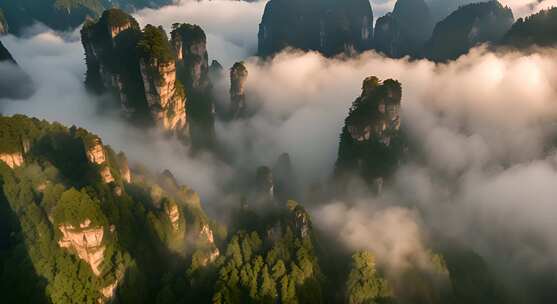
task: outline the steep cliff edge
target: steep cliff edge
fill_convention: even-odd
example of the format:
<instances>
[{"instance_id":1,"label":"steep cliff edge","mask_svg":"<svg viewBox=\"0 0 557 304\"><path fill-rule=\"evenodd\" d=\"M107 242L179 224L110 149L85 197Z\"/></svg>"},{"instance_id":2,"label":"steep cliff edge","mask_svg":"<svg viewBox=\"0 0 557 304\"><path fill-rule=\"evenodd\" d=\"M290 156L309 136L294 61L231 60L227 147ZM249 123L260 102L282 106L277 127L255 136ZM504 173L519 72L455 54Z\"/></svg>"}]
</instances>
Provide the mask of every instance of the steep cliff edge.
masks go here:
<instances>
[{"instance_id":1,"label":"steep cliff edge","mask_svg":"<svg viewBox=\"0 0 557 304\"><path fill-rule=\"evenodd\" d=\"M178 79L184 84L188 102L187 113L189 118L191 139L193 147L197 149L201 149L214 147L216 137L214 123L215 109L213 97L211 91L211 84L209 76L209 70L207 46L207 38L202 28L196 25L184 24L174 24L171 33L171 41L177 60L176 62Z\"/></svg>"},{"instance_id":2,"label":"steep cliff edge","mask_svg":"<svg viewBox=\"0 0 557 304\"><path fill-rule=\"evenodd\" d=\"M431 36L434 26L434 22L427 4L422 0L398 0L392 12L378 19L375 27L374 38L374 46L376 50L382 52L390 57L399 58L408 55L416 57L420 54L425 43Z\"/></svg>"},{"instance_id":3,"label":"steep cliff edge","mask_svg":"<svg viewBox=\"0 0 557 304\"><path fill-rule=\"evenodd\" d=\"M247 81L248 75L248 71L246 67L243 62L236 62L230 70L230 106L229 117L233 119L241 117L245 115L246 105L245 85Z\"/></svg>"},{"instance_id":4,"label":"steep cliff edge","mask_svg":"<svg viewBox=\"0 0 557 304\"><path fill-rule=\"evenodd\" d=\"M335 176L341 179L352 175L361 177L369 184L375 187L379 191L385 179L389 177L398 163L402 150L400 113L402 92L400 83L391 79L380 82L378 78L373 76L365 79L363 83L361 96L355 100L350 110L341 134L338 156L336 165Z\"/></svg>"},{"instance_id":5,"label":"steep cliff edge","mask_svg":"<svg viewBox=\"0 0 557 304\"><path fill-rule=\"evenodd\" d=\"M145 91L145 95L150 112L154 121L158 123L162 129L175 131L184 137L187 125L186 114L186 98L184 89L180 81L177 80L176 71L176 64L173 52L163 29L147 25L143 31L142 37L138 44L140 55L140 69Z\"/></svg>"},{"instance_id":6,"label":"steep cliff edge","mask_svg":"<svg viewBox=\"0 0 557 304\"><path fill-rule=\"evenodd\" d=\"M162 130L176 134L183 138L188 136L188 124L186 118L186 92L177 77L176 63L174 54L163 29L148 25L141 31L135 19L118 9L112 9L104 12L99 21L86 23L81 32L83 45L85 50L87 67L86 84L91 91L98 93L110 92L116 100L123 114L132 121L141 124L149 124L156 125Z\"/></svg>"},{"instance_id":7,"label":"steep cliff edge","mask_svg":"<svg viewBox=\"0 0 557 304\"><path fill-rule=\"evenodd\" d=\"M364 51L372 48L373 36L373 12L368 0L347 0L343 1L323 0L311 0L307 1L295 0L272 0L267 3L259 28L258 37L259 41L258 52L259 56L270 56L288 47L318 51L325 55L330 56L345 52Z\"/></svg>"},{"instance_id":8,"label":"steep cliff edge","mask_svg":"<svg viewBox=\"0 0 557 304\"><path fill-rule=\"evenodd\" d=\"M443 61L455 59L469 51L473 47L483 43L489 43L498 42L512 26L514 19L511 9L502 5L497 1L490 1L488 2L476 3L463 6L436 25L431 38L426 44L425 49L425 56L430 59L436 61Z\"/></svg>"}]
</instances>

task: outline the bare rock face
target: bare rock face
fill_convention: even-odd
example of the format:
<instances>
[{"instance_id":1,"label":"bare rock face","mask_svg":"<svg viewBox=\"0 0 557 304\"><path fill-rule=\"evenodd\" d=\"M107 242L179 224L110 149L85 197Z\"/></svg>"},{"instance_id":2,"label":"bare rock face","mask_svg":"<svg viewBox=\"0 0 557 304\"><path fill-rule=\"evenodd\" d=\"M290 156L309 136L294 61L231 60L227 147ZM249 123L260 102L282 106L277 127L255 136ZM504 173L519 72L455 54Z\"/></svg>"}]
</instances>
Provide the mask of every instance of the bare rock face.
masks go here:
<instances>
[{"instance_id":1,"label":"bare rock face","mask_svg":"<svg viewBox=\"0 0 557 304\"><path fill-rule=\"evenodd\" d=\"M74 227L70 225L61 225L58 227L63 236L59 241L59 246L62 248L66 248L76 252L79 258L89 264L94 274L98 276L102 273L100 267L104 259L105 246L103 245L104 229L103 227L91 227L91 220L86 220L78 227Z\"/></svg>"},{"instance_id":2,"label":"bare rock face","mask_svg":"<svg viewBox=\"0 0 557 304\"><path fill-rule=\"evenodd\" d=\"M10 168L15 169L13 168L19 167L24 164L24 160L23 155L22 153L1 153L0 156L0 161L2 161L7 164Z\"/></svg>"},{"instance_id":3,"label":"bare rock face","mask_svg":"<svg viewBox=\"0 0 557 304\"><path fill-rule=\"evenodd\" d=\"M173 203L168 205L166 209L166 213L170 221L173 230L176 232L180 230L180 221L182 217L178 205L175 203Z\"/></svg>"},{"instance_id":4,"label":"bare rock face","mask_svg":"<svg viewBox=\"0 0 557 304\"><path fill-rule=\"evenodd\" d=\"M209 226L208 224L204 224L201 230L199 235L200 239L205 240L206 240L206 242L210 244L214 244L214 239L213 232Z\"/></svg>"},{"instance_id":5,"label":"bare rock face","mask_svg":"<svg viewBox=\"0 0 557 304\"><path fill-rule=\"evenodd\" d=\"M156 61L152 62L146 62L143 58L140 62L141 73L145 90L145 95L150 112L153 120L159 124L160 128L169 131L183 132L187 128L186 111L186 99L183 87L177 84L176 75L176 66L175 62L161 63Z\"/></svg>"},{"instance_id":6,"label":"bare rock face","mask_svg":"<svg viewBox=\"0 0 557 304\"><path fill-rule=\"evenodd\" d=\"M347 128L353 140L360 142L372 140L376 140L387 146L390 146L391 134L400 130L400 105L401 95L400 86L395 81L389 80L382 84L374 77L369 77L364 80L361 97L356 101L356 105L352 107L352 112L347 121Z\"/></svg>"},{"instance_id":7,"label":"bare rock face","mask_svg":"<svg viewBox=\"0 0 557 304\"><path fill-rule=\"evenodd\" d=\"M96 165L101 166L99 173L103 181L108 184L116 181L108 165L107 157L106 152L101 139L97 137L93 137L88 139L84 144L86 152L87 158L89 162Z\"/></svg>"},{"instance_id":8,"label":"bare rock face","mask_svg":"<svg viewBox=\"0 0 557 304\"><path fill-rule=\"evenodd\" d=\"M245 104L246 97L245 94L245 85L247 81L248 75L248 71L243 62L238 62L233 65L230 71L230 82L231 80L230 93L231 102L230 109L230 117L235 118L242 116L245 110L246 105Z\"/></svg>"},{"instance_id":9,"label":"bare rock face","mask_svg":"<svg viewBox=\"0 0 557 304\"><path fill-rule=\"evenodd\" d=\"M95 138L91 142L86 144L87 151L87 157L88 159L91 163L100 165L106 162L106 156L102 142L100 138Z\"/></svg>"},{"instance_id":10,"label":"bare rock face","mask_svg":"<svg viewBox=\"0 0 557 304\"><path fill-rule=\"evenodd\" d=\"M208 72L209 68L208 61L208 54L206 44L206 37L204 32L198 25L184 24L175 24L171 33L171 42L176 53L178 65L183 69L184 84L188 90L202 91L208 88L209 84Z\"/></svg>"},{"instance_id":11,"label":"bare rock face","mask_svg":"<svg viewBox=\"0 0 557 304\"><path fill-rule=\"evenodd\" d=\"M196 150L210 149L214 147L216 139L214 115L215 117L215 107L211 89L206 41L207 40L204 32L198 25L185 24L174 24L171 34L171 43L177 58L178 79L184 84L188 103L187 111L188 115L189 131L191 138L192 147Z\"/></svg>"},{"instance_id":12,"label":"bare rock face","mask_svg":"<svg viewBox=\"0 0 557 304\"><path fill-rule=\"evenodd\" d=\"M400 83L391 79L380 82L377 77L367 77L363 83L361 96L354 101L344 125L341 137L335 175L340 178L351 174L362 177L371 186L377 189L378 185L382 185L383 179L389 176L397 165L403 149L402 143L400 113L402 92Z\"/></svg>"},{"instance_id":13,"label":"bare rock face","mask_svg":"<svg viewBox=\"0 0 557 304\"><path fill-rule=\"evenodd\" d=\"M275 54L288 47L296 48L304 50L315 50L329 56L344 52L362 51L371 49L373 40L373 14L371 6L368 0L347 0L341 1L319 0L272 0L267 3L259 28L259 42L258 53L262 56L267 56Z\"/></svg>"},{"instance_id":14,"label":"bare rock face","mask_svg":"<svg viewBox=\"0 0 557 304\"><path fill-rule=\"evenodd\" d=\"M96 93L112 92L117 99L124 112L130 116L138 109L133 105L132 100L138 97L131 92L137 89L139 80L132 72L134 63L138 66L133 49L140 33L139 25L134 18L117 9L111 9L104 12L102 16L97 22L87 21L81 31L82 43L84 47L87 67L86 82L87 88ZM122 60L118 60L116 56L123 56Z\"/></svg>"}]
</instances>

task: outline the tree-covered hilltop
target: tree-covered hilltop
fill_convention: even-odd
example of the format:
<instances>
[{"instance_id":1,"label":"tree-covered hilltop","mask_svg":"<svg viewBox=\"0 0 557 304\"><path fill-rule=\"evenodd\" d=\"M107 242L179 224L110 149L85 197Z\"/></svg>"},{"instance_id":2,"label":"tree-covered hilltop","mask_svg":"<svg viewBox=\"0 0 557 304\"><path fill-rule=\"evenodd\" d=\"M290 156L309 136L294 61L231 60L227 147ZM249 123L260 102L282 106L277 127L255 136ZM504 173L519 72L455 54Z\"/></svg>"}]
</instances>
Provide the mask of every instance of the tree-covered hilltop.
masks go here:
<instances>
[{"instance_id":1,"label":"tree-covered hilltop","mask_svg":"<svg viewBox=\"0 0 557 304\"><path fill-rule=\"evenodd\" d=\"M473 47L486 42L498 42L511 27L514 21L513 13L511 9L494 0L487 2L469 4L461 7L436 25L431 38L426 44L425 49L425 56L429 59L436 61L443 61L455 59L469 51Z\"/></svg>"},{"instance_id":2,"label":"tree-covered hilltop","mask_svg":"<svg viewBox=\"0 0 557 304\"><path fill-rule=\"evenodd\" d=\"M125 155L116 153L96 136L82 129L68 127L18 115L13 117L0 117L0 131L0 216L1 220L0 257L0 279L5 301L13 303L92 303L114 301L124 303L154 303L166 277L183 274L194 255L201 263L198 267L208 267L219 254L216 244L225 238L225 231L205 215L197 194L187 187L178 184L169 172L157 177L142 169L130 172Z\"/></svg>"},{"instance_id":3,"label":"tree-covered hilltop","mask_svg":"<svg viewBox=\"0 0 557 304\"><path fill-rule=\"evenodd\" d=\"M525 48L535 46L539 46L543 47L554 46L557 42L557 8L552 8L547 10L543 10L533 15L523 18L518 19L504 37L501 44L507 46L518 48Z\"/></svg>"},{"instance_id":4,"label":"tree-covered hilltop","mask_svg":"<svg viewBox=\"0 0 557 304\"><path fill-rule=\"evenodd\" d=\"M367 183L373 184L379 192L385 179L393 173L401 158L403 149L401 130L400 112L402 92L401 85L398 81L390 79L381 82L377 77L371 76L363 81L361 96L356 99L351 107L340 137L339 149L335 172L336 178L341 180L353 175L363 178Z\"/></svg>"},{"instance_id":5,"label":"tree-covered hilltop","mask_svg":"<svg viewBox=\"0 0 557 304\"><path fill-rule=\"evenodd\" d=\"M142 31L135 19L120 9L111 9L105 11L99 20L86 22L81 31L82 42L85 50L87 70L85 83L87 88L94 93L98 94L109 93L113 98L113 106L119 109L125 117L129 118L131 122L141 126L155 126L166 132L177 135L181 139L188 139L188 121L186 117L186 91L177 76L176 55L163 28L148 24Z\"/></svg>"},{"instance_id":6,"label":"tree-covered hilltop","mask_svg":"<svg viewBox=\"0 0 557 304\"><path fill-rule=\"evenodd\" d=\"M129 12L139 9L147 7L155 8L164 5L173 4L172 0L42 0L38 1L34 0L3 0L0 4L0 9L4 11L7 22L10 26L10 32L16 34L20 34L22 30L36 22L41 22L56 30L69 30L76 27L83 23L87 18L97 18L106 9L117 7Z\"/></svg>"}]
</instances>

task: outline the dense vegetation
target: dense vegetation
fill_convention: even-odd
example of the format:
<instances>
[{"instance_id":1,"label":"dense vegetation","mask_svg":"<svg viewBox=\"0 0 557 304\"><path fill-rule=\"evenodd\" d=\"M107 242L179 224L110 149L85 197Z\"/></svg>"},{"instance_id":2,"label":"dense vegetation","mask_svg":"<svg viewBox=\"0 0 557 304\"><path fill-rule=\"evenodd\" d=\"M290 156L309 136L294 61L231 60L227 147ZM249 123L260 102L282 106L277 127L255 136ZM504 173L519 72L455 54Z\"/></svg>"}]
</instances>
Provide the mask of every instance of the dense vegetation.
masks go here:
<instances>
[{"instance_id":1,"label":"dense vegetation","mask_svg":"<svg viewBox=\"0 0 557 304\"><path fill-rule=\"evenodd\" d=\"M427 5L423 0L400 0L396 2L393 12L386 15L378 19L375 27L374 38L374 46L376 50L385 54L390 57L397 58L409 55L413 57L418 57L422 50L424 44L430 37L433 29L434 23Z\"/></svg>"},{"instance_id":2,"label":"dense vegetation","mask_svg":"<svg viewBox=\"0 0 557 304\"><path fill-rule=\"evenodd\" d=\"M0 4L0 9L4 10L7 22L10 26L10 31L16 34L20 34L23 29L31 25L35 22L40 22L57 30L67 30L77 27L89 17L97 17L101 14L103 10L113 7L119 7L128 11L132 11L139 8L150 7L155 7L172 3L170 0L43 0L39 1L33 0L3 0Z\"/></svg>"},{"instance_id":3,"label":"dense vegetation","mask_svg":"<svg viewBox=\"0 0 557 304\"><path fill-rule=\"evenodd\" d=\"M548 10L543 10L536 14L523 18L518 19L503 39L503 45L511 46L519 48L522 48L534 46L554 46L557 42L557 8L552 8Z\"/></svg>"},{"instance_id":4,"label":"dense vegetation","mask_svg":"<svg viewBox=\"0 0 557 304\"><path fill-rule=\"evenodd\" d=\"M425 53L426 57L435 61L443 61L455 59L469 51L473 47L482 43L489 42L498 42L512 26L514 19L511 9L502 5L497 1L490 1L488 2L476 3L467 5L461 7L436 25L431 38L427 43L425 49Z\"/></svg>"},{"instance_id":5,"label":"dense vegetation","mask_svg":"<svg viewBox=\"0 0 557 304\"><path fill-rule=\"evenodd\" d=\"M372 185L389 176L394 170L398 164L402 155L403 147L402 136L400 128L399 112L402 92L401 85L398 81L390 79L381 82L375 77L368 77L363 81L362 95L355 100L345 121L345 125L340 136L340 142L335 175L342 180L347 175L354 175L362 177L366 182Z\"/></svg>"},{"instance_id":6,"label":"dense vegetation","mask_svg":"<svg viewBox=\"0 0 557 304\"><path fill-rule=\"evenodd\" d=\"M315 50L329 56L348 51L362 51L371 49L373 37L373 12L368 0L355 0L335 1L331 0L315 1L296 1L272 0L267 3L259 29L259 40L258 55L267 56L275 54L288 47L298 48L304 50Z\"/></svg>"}]
</instances>

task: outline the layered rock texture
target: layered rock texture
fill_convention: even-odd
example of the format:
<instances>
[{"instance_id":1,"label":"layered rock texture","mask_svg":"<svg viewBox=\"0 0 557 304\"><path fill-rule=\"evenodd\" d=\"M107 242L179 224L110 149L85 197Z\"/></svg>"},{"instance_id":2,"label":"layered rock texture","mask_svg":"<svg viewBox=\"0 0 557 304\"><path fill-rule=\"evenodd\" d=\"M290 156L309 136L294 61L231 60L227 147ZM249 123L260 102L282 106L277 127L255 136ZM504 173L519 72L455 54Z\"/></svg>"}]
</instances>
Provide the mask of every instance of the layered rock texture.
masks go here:
<instances>
[{"instance_id":1,"label":"layered rock texture","mask_svg":"<svg viewBox=\"0 0 557 304\"><path fill-rule=\"evenodd\" d=\"M342 131L335 175L339 178L346 178L352 175L361 177L370 184L374 185L379 191L385 178L389 177L399 160L402 150L400 113L402 92L400 83L391 79L382 82L377 78L372 76L365 79L363 83L361 96L354 101Z\"/></svg>"},{"instance_id":2,"label":"layered rock texture","mask_svg":"<svg viewBox=\"0 0 557 304\"><path fill-rule=\"evenodd\" d=\"M10 168L15 169L13 168L19 167L24 163L24 159L22 153L1 153L0 156L0 161L1 161L7 164Z\"/></svg>"},{"instance_id":3,"label":"layered rock texture","mask_svg":"<svg viewBox=\"0 0 557 304\"><path fill-rule=\"evenodd\" d=\"M104 182L104 183L108 184L116 181L111 171L108 160L106 152L101 140L97 137L86 137L84 140L84 144L87 157L90 163L100 168L99 171L100 176Z\"/></svg>"},{"instance_id":4,"label":"layered rock texture","mask_svg":"<svg viewBox=\"0 0 557 304\"><path fill-rule=\"evenodd\" d=\"M243 62L236 62L230 70L230 114L229 114L232 119L241 117L245 115L246 107L246 99L245 86L247 81L248 75L248 71L246 67Z\"/></svg>"},{"instance_id":5,"label":"layered rock texture","mask_svg":"<svg viewBox=\"0 0 557 304\"><path fill-rule=\"evenodd\" d=\"M258 53L262 56L272 55L288 47L304 50L318 51L328 56L334 55L345 52L363 51L371 48L373 39L373 13L369 1L365 0L347 0L343 1L327 0L272 0L267 3L262 20L259 27L259 40Z\"/></svg>"},{"instance_id":6,"label":"layered rock texture","mask_svg":"<svg viewBox=\"0 0 557 304\"><path fill-rule=\"evenodd\" d=\"M185 24L174 24L171 33L171 45L173 46L176 57L177 72L178 78L185 86L188 103L187 111L190 119L190 133L193 146L197 148L210 148L214 146L215 137L214 120L215 109L214 102L211 92L211 84L209 74L209 70L207 46L207 40L204 32L198 25Z\"/></svg>"},{"instance_id":7,"label":"layered rock texture","mask_svg":"<svg viewBox=\"0 0 557 304\"><path fill-rule=\"evenodd\" d=\"M58 227L62 234L62 236L58 242L60 247L69 249L76 252L79 258L86 262L91 268L94 274L98 276L101 274L101 264L104 259L104 255L105 247L103 243L104 233L104 227L92 227L90 220L87 219L77 227L67 224L63 224Z\"/></svg>"},{"instance_id":8,"label":"layered rock texture","mask_svg":"<svg viewBox=\"0 0 557 304\"><path fill-rule=\"evenodd\" d=\"M390 57L399 58L408 55L415 57L419 56L425 43L430 37L434 26L434 22L427 4L422 0L398 0L392 12L378 19L375 27L374 38L374 46L376 50L381 52Z\"/></svg>"},{"instance_id":9,"label":"layered rock texture","mask_svg":"<svg viewBox=\"0 0 557 304\"><path fill-rule=\"evenodd\" d=\"M425 54L427 58L437 61L442 61L455 59L464 54L473 47L486 42L498 42L511 27L514 21L513 13L510 8L502 6L498 1L488 1L490 2L476 3L467 5L461 7L435 26L431 39L427 42L426 47Z\"/></svg>"},{"instance_id":10,"label":"layered rock texture","mask_svg":"<svg viewBox=\"0 0 557 304\"><path fill-rule=\"evenodd\" d=\"M98 93L111 92L116 99L123 113L133 121L141 123L147 122L156 125L162 130L176 134L180 137L188 137L188 123L186 117L186 94L183 86L177 78L177 72L175 56L163 29L148 24L142 32L136 22L132 17L117 9L112 9L104 12L101 18L96 22L89 22L82 28L82 40L86 53L87 73L86 84L89 89Z\"/></svg>"}]
</instances>

